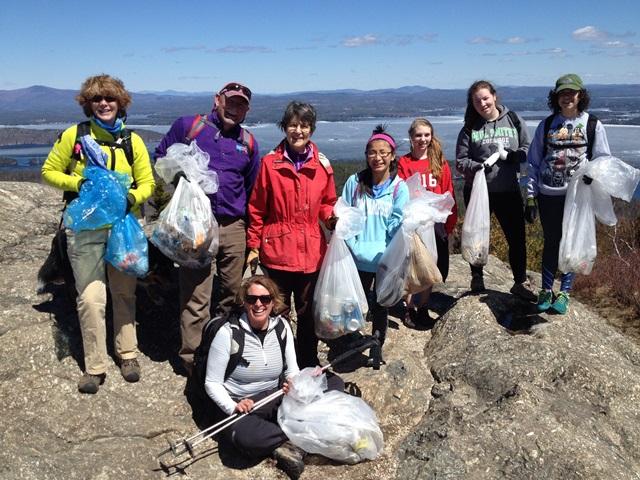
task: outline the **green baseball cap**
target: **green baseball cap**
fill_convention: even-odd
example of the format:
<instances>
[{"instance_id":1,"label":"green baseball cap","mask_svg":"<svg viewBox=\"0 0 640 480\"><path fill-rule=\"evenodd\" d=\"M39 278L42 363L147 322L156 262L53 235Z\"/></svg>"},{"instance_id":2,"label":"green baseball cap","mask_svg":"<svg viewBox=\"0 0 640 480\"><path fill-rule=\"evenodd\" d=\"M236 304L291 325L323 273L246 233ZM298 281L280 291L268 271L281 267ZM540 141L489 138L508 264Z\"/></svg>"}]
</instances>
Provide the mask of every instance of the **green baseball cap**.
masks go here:
<instances>
[{"instance_id":1,"label":"green baseball cap","mask_svg":"<svg viewBox=\"0 0 640 480\"><path fill-rule=\"evenodd\" d=\"M581 79L578 75L574 74L565 74L559 78L556 82L555 87L555 93L568 89L573 90L579 91L584 89L584 85Z\"/></svg>"}]
</instances>

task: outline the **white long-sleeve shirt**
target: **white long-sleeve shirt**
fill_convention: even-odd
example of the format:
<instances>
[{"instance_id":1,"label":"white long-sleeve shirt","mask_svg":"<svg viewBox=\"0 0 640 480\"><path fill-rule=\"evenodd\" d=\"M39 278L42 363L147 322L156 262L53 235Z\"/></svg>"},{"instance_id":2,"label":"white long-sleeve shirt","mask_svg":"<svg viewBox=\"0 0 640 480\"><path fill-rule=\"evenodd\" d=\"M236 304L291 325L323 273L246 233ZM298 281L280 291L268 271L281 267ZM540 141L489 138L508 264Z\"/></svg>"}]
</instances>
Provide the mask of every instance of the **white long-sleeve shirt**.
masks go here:
<instances>
[{"instance_id":1,"label":"white long-sleeve shirt","mask_svg":"<svg viewBox=\"0 0 640 480\"><path fill-rule=\"evenodd\" d=\"M240 327L244 330L245 338L245 344L242 356L249 364L239 364L225 381L224 376L229 360L231 352L232 335L230 323L225 324L217 333L211 345L207 361L205 388L206 392L221 409L230 416L234 411L238 400L251 396L266 390L277 388L283 368L282 356L280 346L275 329L276 324L281 318L285 325L286 342L285 353L286 366L285 377L290 377L298 373L299 369L297 364L292 331L287 321L281 317L271 317L263 345L260 339L251 329L245 313L240 316Z\"/></svg>"}]
</instances>

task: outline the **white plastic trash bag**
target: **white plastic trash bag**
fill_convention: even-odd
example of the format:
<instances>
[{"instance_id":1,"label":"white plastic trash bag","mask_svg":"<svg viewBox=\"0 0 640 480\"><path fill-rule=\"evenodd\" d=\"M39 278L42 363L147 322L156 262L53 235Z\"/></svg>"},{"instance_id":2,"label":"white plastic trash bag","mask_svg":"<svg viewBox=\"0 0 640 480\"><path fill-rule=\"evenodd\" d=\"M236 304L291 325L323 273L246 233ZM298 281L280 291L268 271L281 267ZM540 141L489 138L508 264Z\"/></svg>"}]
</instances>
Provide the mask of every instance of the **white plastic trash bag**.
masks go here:
<instances>
[{"instance_id":1,"label":"white plastic trash bag","mask_svg":"<svg viewBox=\"0 0 640 480\"><path fill-rule=\"evenodd\" d=\"M380 259L376 273L376 293L377 303L386 307L390 307L396 304L403 298L406 281L409 270L411 247L411 234L405 232L404 228L399 228Z\"/></svg>"},{"instance_id":2,"label":"white plastic trash bag","mask_svg":"<svg viewBox=\"0 0 640 480\"><path fill-rule=\"evenodd\" d=\"M290 392L284 398L278 410L278 423L292 443L309 453L319 454L337 461L352 464L367 460L373 460L383 451L384 440L374 411L360 398L352 396L343 392L333 391L324 392L326 385L325 375L313 376L314 368L306 368L292 379Z\"/></svg>"},{"instance_id":3,"label":"white plastic trash bag","mask_svg":"<svg viewBox=\"0 0 640 480\"><path fill-rule=\"evenodd\" d=\"M563 216L562 235L559 251L559 269L564 273L573 272L588 275L592 270L597 253L595 219L606 225L613 226L618 222L613 209L612 196L630 201L640 181L640 171L614 157L606 156L587 162L576 171L569 183L565 200ZM584 183L582 178L586 175L593 179L590 185Z\"/></svg>"},{"instance_id":4,"label":"white plastic trash bag","mask_svg":"<svg viewBox=\"0 0 640 480\"><path fill-rule=\"evenodd\" d=\"M315 321L315 331L317 336L324 339L333 339L345 334L355 332L365 327L365 318L368 311L367 299L361 284L356 266L350 251L345 241L361 232L364 227L364 212L354 207L349 207L340 196L334 208L338 221L320 270L314 293L313 306L313 313Z\"/></svg>"},{"instance_id":5,"label":"white plastic trash bag","mask_svg":"<svg viewBox=\"0 0 640 480\"><path fill-rule=\"evenodd\" d=\"M212 259L217 253L219 242L218 225L212 213L209 199L198 185L181 178L170 202L160 214L157 224L150 238L151 242L155 245L169 258L180 265L191 268L200 268L210 264Z\"/></svg>"},{"instance_id":6,"label":"white plastic trash bag","mask_svg":"<svg viewBox=\"0 0 640 480\"><path fill-rule=\"evenodd\" d=\"M469 203L465 214L461 237L461 252L464 259L472 265L477 266L485 266L488 260L490 236L490 215L488 191L485 174L482 169L475 174Z\"/></svg>"},{"instance_id":7,"label":"white plastic trash bag","mask_svg":"<svg viewBox=\"0 0 640 480\"><path fill-rule=\"evenodd\" d=\"M199 185L206 194L213 194L217 192L219 185L216 171L209 170L209 154L200 149L194 139L189 145L178 143L173 144L168 148L165 156L157 159L154 167L159 176L168 184L173 181L176 174L181 171L184 172L188 180Z\"/></svg>"}]
</instances>

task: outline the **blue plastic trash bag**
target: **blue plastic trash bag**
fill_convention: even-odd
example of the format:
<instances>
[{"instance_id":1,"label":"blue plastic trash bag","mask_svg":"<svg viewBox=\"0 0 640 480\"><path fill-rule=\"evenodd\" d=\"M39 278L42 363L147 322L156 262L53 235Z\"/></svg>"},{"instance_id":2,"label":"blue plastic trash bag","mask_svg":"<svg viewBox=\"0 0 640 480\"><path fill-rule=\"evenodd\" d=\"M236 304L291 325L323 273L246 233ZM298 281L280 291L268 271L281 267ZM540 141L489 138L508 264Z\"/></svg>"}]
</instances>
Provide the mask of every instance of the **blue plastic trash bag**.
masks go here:
<instances>
[{"instance_id":1,"label":"blue plastic trash bag","mask_svg":"<svg viewBox=\"0 0 640 480\"><path fill-rule=\"evenodd\" d=\"M107 169L106 168L107 154L90 135L86 135L80 138L82 149L86 159L86 166L95 166Z\"/></svg>"},{"instance_id":2,"label":"blue plastic trash bag","mask_svg":"<svg viewBox=\"0 0 640 480\"><path fill-rule=\"evenodd\" d=\"M113 224L107 244L105 255L105 260L110 263L117 269L125 273L139 277L144 277L148 272L148 246L147 239L144 232L135 216L130 213L122 219Z\"/></svg>"},{"instance_id":3,"label":"blue plastic trash bag","mask_svg":"<svg viewBox=\"0 0 640 480\"><path fill-rule=\"evenodd\" d=\"M84 169L84 176L86 180L82 186L78 197L69 203L64 213L64 225L75 232L85 230L95 230L109 226L125 216L127 201L127 195L131 180L130 176L126 174L107 170L97 166L89 166Z\"/></svg>"}]
</instances>

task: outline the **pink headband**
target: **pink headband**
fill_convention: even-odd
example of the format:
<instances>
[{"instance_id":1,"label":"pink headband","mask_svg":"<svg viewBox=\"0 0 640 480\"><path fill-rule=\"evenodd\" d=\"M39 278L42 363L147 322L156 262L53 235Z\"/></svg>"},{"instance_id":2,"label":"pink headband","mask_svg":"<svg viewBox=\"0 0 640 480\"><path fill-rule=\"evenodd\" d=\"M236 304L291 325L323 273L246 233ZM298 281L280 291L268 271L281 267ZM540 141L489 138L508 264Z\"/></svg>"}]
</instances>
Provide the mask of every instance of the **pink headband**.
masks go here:
<instances>
[{"instance_id":1,"label":"pink headband","mask_svg":"<svg viewBox=\"0 0 640 480\"><path fill-rule=\"evenodd\" d=\"M372 135L369 139L367 143L367 147L372 141L377 140L383 140L387 142L391 146L392 150L396 150L396 145L394 139L389 135L385 133L377 133Z\"/></svg>"}]
</instances>

